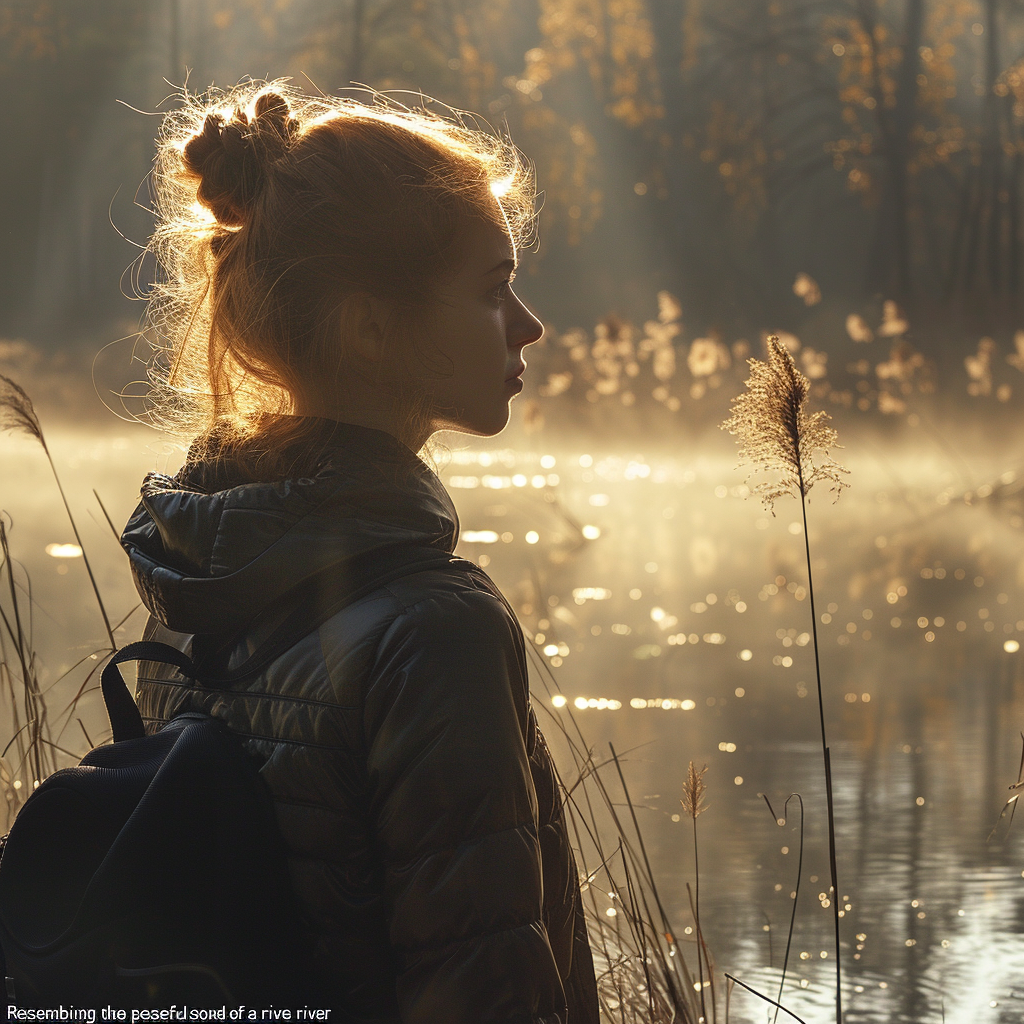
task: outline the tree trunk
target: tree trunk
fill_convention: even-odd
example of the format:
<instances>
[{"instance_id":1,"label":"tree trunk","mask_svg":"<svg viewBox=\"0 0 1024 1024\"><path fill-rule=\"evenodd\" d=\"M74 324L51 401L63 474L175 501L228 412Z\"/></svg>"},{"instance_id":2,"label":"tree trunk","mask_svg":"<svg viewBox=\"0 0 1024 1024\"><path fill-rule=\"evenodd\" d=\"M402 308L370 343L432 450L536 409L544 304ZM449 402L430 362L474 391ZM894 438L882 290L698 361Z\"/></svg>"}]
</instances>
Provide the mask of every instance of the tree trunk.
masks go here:
<instances>
[{"instance_id":1,"label":"tree trunk","mask_svg":"<svg viewBox=\"0 0 1024 1024\"><path fill-rule=\"evenodd\" d=\"M169 44L170 82L176 85L179 81L184 82L184 70L182 66L182 49L180 0L170 0L169 15Z\"/></svg>"},{"instance_id":2,"label":"tree trunk","mask_svg":"<svg viewBox=\"0 0 1024 1024\"><path fill-rule=\"evenodd\" d=\"M908 0L895 107L893 115L893 145L890 172L895 250L895 280L899 295L905 301L909 301L912 293L911 243L911 184L909 172L910 141L917 117L918 76L924 19L924 0Z\"/></svg>"},{"instance_id":3,"label":"tree trunk","mask_svg":"<svg viewBox=\"0 0 1024 1024\"><path fill-rule=\"evenodd\" d=\"M998 53L998 0L985 0L985 56L983 78L985 92L984 99L984 130L983 159L988 166L988 179L990 183L985 212L988 220L988 249L987 264L989 289L994 298L1002 291L1002 235L1001 197L1003 178L1003 156L1000 136L999 113L994 89L999 72Z\"/></svg>"},{"instance_id":4,"label":"tree trunk","mask_svg":"<svg viewBox=\"0 0 1024 1024\"><path fill-rule=\"evenodd\" d=\"M358 83L362 80L365 57L365 36L366 0L353 0L350 49L347 75L350 83Z\"/></svg>"},{"instance_id":5,"label":"tree trunk","mask_svg":"<svg viewBox=\"0 0 1024 1024\"><path fill-rule=\"evenodd\" d=\"M1011 165L1010 179L1008 184L1009 196L1008 224L1009 248L1007 263L1007 277L1010 300L1010 314L1014 321L1018 321L1020 314L1020 276L1021 270L1020 229L1020 197L1024 174L1024 161L1019 151L1014 154Z\"/></svg>"},{"instance_id":6,"label":"tree trunk","mask_svg":"<svg viewBox=\"0 0 1024 1024\"><path fill-rule=\"evenodd\" d=\"M881 142L881 153L885 166L885 180L867 277L869 291L886 291L906 303L912 296L912 277L910 255L911 196L908 164L911 135L917 116L917 75L919 67L924 15L924 0L907 0L906 12L894 107L887 112L881 87L877 52L873 52L873 97L876 103L876 121ZM860 0L857 10L862 29L875 47L876 10L872 2Z\"/></svg>"},{"instance_id":7,"label":"tree trunk","mask_svg":"<svg viewBox=\"0 0 1024 1024\"><path fill-rule=\"evenodd\" d=\"M683 37L687 29L696 30L687 21L688 8L691 0L678 0L674 4L656 0L648 6L655 42L654 59L664 111L663 132L656 158L664 184L665 196L654 195L650 201L662 212L655 220L659 237L659 252L663 252L669 274L677 273L681 276L684 268L692 261L687 258L694 226L689 207L688 168L689 160L684 143L691 116L689 83L684 61L689 41Z\"/></svg>"}]
</instances>

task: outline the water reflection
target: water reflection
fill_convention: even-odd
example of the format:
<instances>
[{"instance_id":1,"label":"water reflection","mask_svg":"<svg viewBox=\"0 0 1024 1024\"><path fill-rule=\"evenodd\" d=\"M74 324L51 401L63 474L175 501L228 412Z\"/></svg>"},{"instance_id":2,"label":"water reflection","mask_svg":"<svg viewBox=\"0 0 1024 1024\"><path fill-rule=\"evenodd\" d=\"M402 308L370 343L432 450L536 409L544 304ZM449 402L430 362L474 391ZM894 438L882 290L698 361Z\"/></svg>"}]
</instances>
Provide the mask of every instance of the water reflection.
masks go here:
<instances>
[{"instance_id":1,"label":"water reflection","mask_svg":"<svg viewBox=\"0 0 1024 1024\"><path fill-rule=\"evenodd\" d=\"M508 545L465 545L516 602L537 659L552 666L553 714L574 713L591 745L635 750L628 758L631 786L644 795L642 823L664 894L682 921L693 864L677 801L688 761L709 762L710 810L701 818L702 892L706 930L720 965L768 994L776 991L796 872L796 824L775 825L758 793L781 805L790 791L803 793L807 808L807 842L786 1003L807 1020L832 1020L833 959L828 889L827 835L800 526L794 507L773 520L748 501L728 461L563 453L550 466L559 476L557 491L504 485L500 517L466 490L456 495L467 528L500 523ZM985 842L1016 774L1023 710L1018 638L1024 631L1018 574L1020 516L1012 471L971 493L950 491L937 467L910 453L878 465L850 458L857 486L836 506L814 501L809 529L817 581L826 707L834 764L848 1020L1019 1021L1024 1015L1023 858L1019 833ZM760 1020L767 1007L735 991L733 1019ZM600 532L598 542L579 546L572 525L583 517ZM507 477L532 479L530 457L523 453ZM532 552L514 544L528 529L540 537Z\"/></svg>"},{"instance_id":2,"label":"water reflection","mask_svg":"<svg viewBox=\"0 0 1024 1024\"><path fill-rule=\"evenodd\" d=\"M832 911L822 904L829 872L812 648L798 509L781 502L775 520L746 498L729 448L701 456L515 449L456 451L442 474L458 506L463 529L459 552L485 566L519 613L530 648L534 702L557 758L571 765L554 721L573 715L591 746L603 756L610 741L621 753L661 890L675 921L688 920L686 882L692 880L692 845L679 800L688 762L708 763L708 810L700 817L702 922L718 966L768 994L776 994L797 877L799 814L778 825L759 793L769 796L776 813L794 791L806 804L806 833L793 948L784 1002L810 1023L833 1019ZM1017 775L1024 715L1021 476L993 460L992 482L967 492L919 451L888 452L883 463L846 438L852 486L837 506L813 495L809 511L827 720L833 756L847 1020L993 1024L1024 1019L1024 822L985 841ZM35 450L14 440L4 442L4 505L15 519L14 543L36 586L36 639L51 682L101 636L77 557L54 557L71 540ZM51 430L51 443L116 620L136 603L124 560L90 493L95 486L117 524L127 519L146 468L173 469L176 456L145 447L151 435L124 430L88 437ZM733 1022L769 1020L768 1006L737 989L730 1000ZM83 727L102 731L102 711L95 693ZM130 619L118 639L133 640L142 620ZM62 739L81 745L80 732Z\"/></svg>"}]
</instances>

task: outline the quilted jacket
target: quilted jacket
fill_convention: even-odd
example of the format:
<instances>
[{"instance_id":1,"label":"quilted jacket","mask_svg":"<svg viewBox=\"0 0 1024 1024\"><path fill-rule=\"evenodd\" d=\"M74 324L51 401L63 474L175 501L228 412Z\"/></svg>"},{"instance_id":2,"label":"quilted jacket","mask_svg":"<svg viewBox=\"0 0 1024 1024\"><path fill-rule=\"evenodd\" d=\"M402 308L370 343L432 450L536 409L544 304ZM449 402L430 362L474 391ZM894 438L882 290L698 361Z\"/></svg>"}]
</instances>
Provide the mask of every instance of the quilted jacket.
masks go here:
<instances>
[{"instance_id":1,"label":"quilted jacket","mask_svg":"<svg viewBox=\"0 0 1024 1024\"><path fill-rule=\"evenodd\" d=\"M261 765L288 848L291 878L314 943L314 959L335 1016L367 1024L598 1024L597 994L578 884L552 762L530 706L524 638L512 610L482 568L452 555L460 529L454 505L436 474L396 438L370 427L331 423L331 440L314 476L265 482L245 478L231 462L189 462L175 478L150 473L122 538L140 594L151 613L145 634L194 654L212 637L231 639L220 645L228 667L241 664L313 586L328 594L369 589L296 642L258 675L223 689L204 689L165 665L141 664L137 698L148 732L187 709L221 716ZM412 566L425 554L444 564L373 585L384 567Z\"/></svg>"}]
</instances>

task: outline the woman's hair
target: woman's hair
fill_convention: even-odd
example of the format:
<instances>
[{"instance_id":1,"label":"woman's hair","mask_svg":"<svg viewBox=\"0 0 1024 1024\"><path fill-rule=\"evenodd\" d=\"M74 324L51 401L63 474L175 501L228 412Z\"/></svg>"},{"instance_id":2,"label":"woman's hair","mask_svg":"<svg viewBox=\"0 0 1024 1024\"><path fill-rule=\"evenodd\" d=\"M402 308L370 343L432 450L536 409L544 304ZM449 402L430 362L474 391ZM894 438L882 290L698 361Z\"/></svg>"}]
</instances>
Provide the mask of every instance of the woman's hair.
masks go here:
<instances>
[{"instance_id":1,"label":"woman's hair","mask_svg":"<svg viewBox=\"0 0 1024 1024\"><path fill-rule=\"evenodd\" d=\"M226 92L183 93L181 106L166 116L160 132L152 186L158 220L149 248L159 261L147 312L147 327L156 350L149 374L153 383L151 421L180 435L194 438L190 459L233 452L257 476L268 478L292 471L296 450L316 461L317 421L296 415L306 382L332 383L363 369L344 352L341 307L348 294L362 293L384 301L395 313L387 328L389 360L408 359L413 353L390 346L391 327L400 331L425 317L438 280L458 267L462 232L471 218L487 219L509 234L517 248L530 242L535 225L533 169L510 141L467 125L463 114L443 118L423 108L412 110L371 91L371 104L306 94L281 82L251 81ZM424 423L423 399L415 387L399 389L377 379L381 399L407 424Z\"/></svg>"}]
</instances>

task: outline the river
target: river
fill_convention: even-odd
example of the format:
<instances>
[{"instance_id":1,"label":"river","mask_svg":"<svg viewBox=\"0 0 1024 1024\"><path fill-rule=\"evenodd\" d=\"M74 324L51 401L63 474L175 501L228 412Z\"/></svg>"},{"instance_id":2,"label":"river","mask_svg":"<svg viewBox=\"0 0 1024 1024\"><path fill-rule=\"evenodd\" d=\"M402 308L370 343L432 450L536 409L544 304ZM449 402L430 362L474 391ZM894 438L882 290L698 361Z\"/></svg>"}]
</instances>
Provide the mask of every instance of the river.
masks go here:
<instances>
[{"instance_id":1,"label":"river","mask_svg":"<svg viewBox=\"0 0 1024 1024\"><path fill-rule=\"evenodd\" d=\"M510 439L459 439L440 474L459 508L462 532L457 552L484 565L518 612L530 648L533 702L565 780L577 771L562 730L604 762L617 751L668 918L679 928L681 955L695 966L686 884L695 882L693 824L679 804L688 764L707 765L707 810L697 818L701 925L717 968L776 998L800 856L800 815L795 799L779 825L788 796L799 792L807 815L793 941L782 1003L809 1024L834 1020L834 949L824 784L810 604L800 505L784 497L772 518L750 494L726 440L692 447L545 445L520 434ZM989 446L965 468L935 445L902 442L882 448L868 435L845 440L851 486L836 504L823 487L811 492L808 515L826 729L832 756L846 1021L1006 1024L1024 1019L1024 823L998 818L1020 768L1024 705L1024 463L1013 443ZM34 642L60 746L81 755L106 726L97 691L87 692L72 714L58 714L79 687L105 635L82 562L67 545L75 542L42 452L32 439L12 435L0 440L1 504L12 522L11 546L32 584ZM146 469L175 470L183 453L138 426L57 423L47 436L108 610L120 644L135 638L143 625L127 566L93 490L119 529L131 512ZM769 1021L770 1006L738 987L730 995L731 1022ZM601 909L615 909L614 885L585 846ZM599 769L619 800L614 764ZM598 826L614 848L615 831L605 817Z\"/></svg>"}]
</instances>

